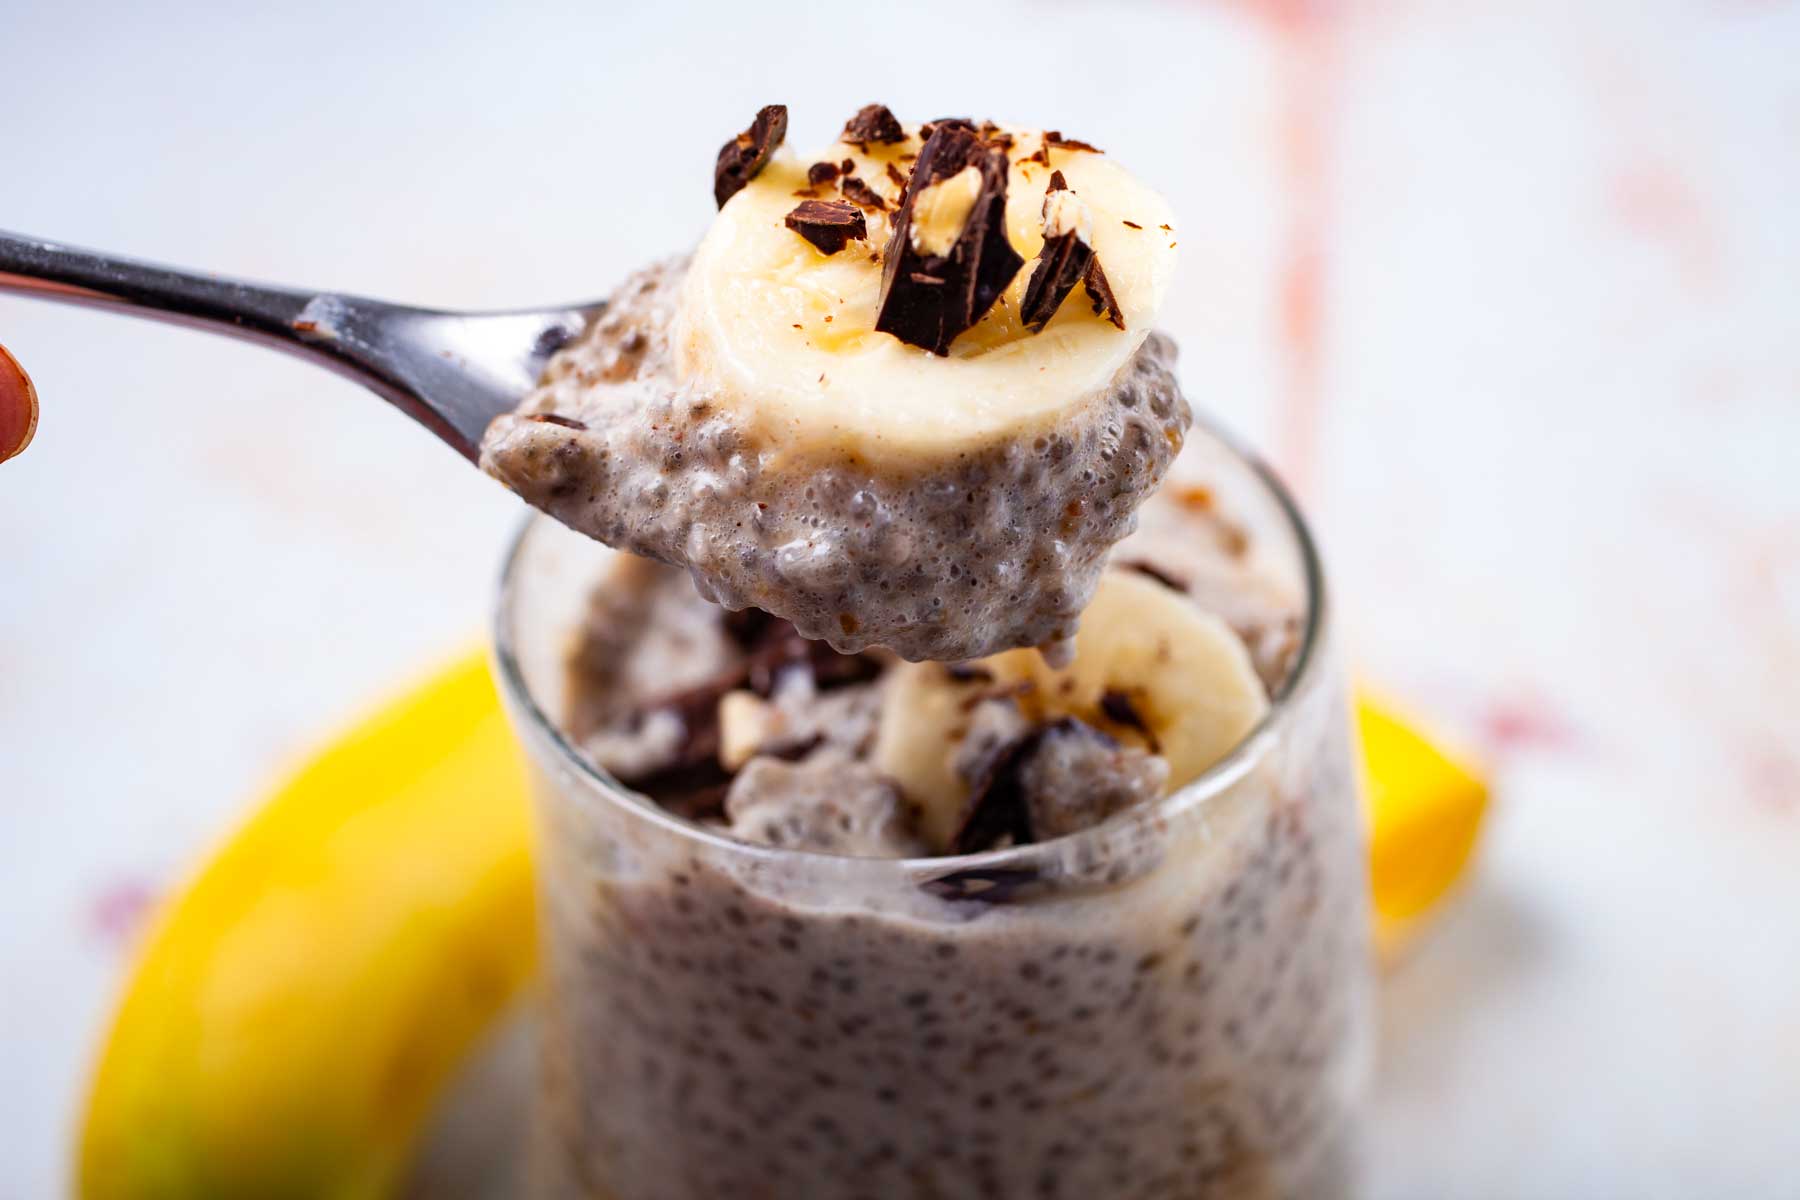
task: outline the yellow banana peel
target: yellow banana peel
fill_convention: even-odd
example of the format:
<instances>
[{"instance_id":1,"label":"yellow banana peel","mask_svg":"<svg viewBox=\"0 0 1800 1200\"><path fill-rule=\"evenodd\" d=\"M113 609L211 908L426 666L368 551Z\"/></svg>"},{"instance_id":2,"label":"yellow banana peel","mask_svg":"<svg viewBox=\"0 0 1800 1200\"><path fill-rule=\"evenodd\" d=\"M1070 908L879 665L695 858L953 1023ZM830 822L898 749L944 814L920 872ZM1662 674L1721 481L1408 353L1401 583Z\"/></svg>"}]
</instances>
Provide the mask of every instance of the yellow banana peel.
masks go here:
<instances>
[{"instance_id":1,"label":"yellow banana peel","mask_svg":"<svg viewBox=\"0 0 1800 1200\"><path fill-rule=\"evenodd\" d=\"M536 971L529 824L522 769L482 655L470 655L355 728L285 784L157 916L133 971L94 1077L79 1148L80 1194L93 1200L217 1197L377 1197L393 1195L409 1168L419 1130L447 1080ZM1378 703L1363 699L1357 705L1373 827L1372 882L1380 938L1393 945L1445 896L1467 864L1487 801L1483 784Z\"/></svg>"},{"instance_id":2,"label":"yellow banana peel","mask_svg":"<svg viewBox=\"0 0 1800 1200\"><path fill-rule=\"evenodd\" d=\"M1387 705L1364 694L1357 698L1356 715L1362 750L1362 768L1371 826L1371 883L1377 945L1384 957L1392 957L1462 878L1473 853L1488 804L1488 788L1479 774L1434 744Z\"/></svg>"}]
</instances>

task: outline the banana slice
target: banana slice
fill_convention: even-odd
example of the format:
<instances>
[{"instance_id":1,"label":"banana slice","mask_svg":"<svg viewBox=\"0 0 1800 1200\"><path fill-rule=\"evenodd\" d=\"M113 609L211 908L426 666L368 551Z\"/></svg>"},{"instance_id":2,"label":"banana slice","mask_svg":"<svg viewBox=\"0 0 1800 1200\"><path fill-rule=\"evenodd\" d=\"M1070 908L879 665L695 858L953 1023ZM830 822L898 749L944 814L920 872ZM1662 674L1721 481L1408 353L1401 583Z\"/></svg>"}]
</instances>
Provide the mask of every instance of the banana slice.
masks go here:
<instances>
[{"instance_id":1,"label":"banana slice","mask_svg":"<svg viewBox=\"0 0 1800 1200\"><path fill-rule=\"evenodd\" d=\"M1103 397L1152 329L1178 262L1171 213L1162 197L1109 156L1047 141L1042 132L1009 125L1004 225L1011 247L1028 262L1044 243L1043 201L1054 169L1093 214L1092 244L1122 313L1122 328L1097 315L1084 293L1064 303L1039 334L1027 329L1019 314L1030 271L1017 272L996 304L941 357L876 330L883 264L908 175L924 144L916 127L892 144L838 141L813 159L782 152L719 212L694 256L677 315L674 344L680 374L765 436L775 435L791 449L938 465L944 456L1052 430ZM785 223L798 195L861 199L867 237L826 255ZM927 194L942 196L936 215L958 230L975 197L957 186L977 176L973 169ZM809 184L809 163L849 166L834 182ZM924 237L941 223L920 212L911 232Z\"/></svg>"},{"instance_id":2,"label":"banana slice","mask_svg":"<svg viewBox=\"0 0 1800 1200\"><path fill-rule=\"evenodd\" d=\"M1011 651L959 666L930 663L902 664L892 674L874 754L874 765L894 780L919 811L919 830L935 847L948 845L962 817L969 787L952 766L957 748L969 731L973 710L986 695L1013 694L1024 716L1035 723L1072 715L1120 740L1159 755L1169 764L1168 790L1179 789L1222 758L1255 727L1268 709L1267 695L1242 642L1224 622L1155 580L1135 572L1111 570L1103 575L1094 599L1083 615L1071 663L1053 669L1035 651Z\"/></svg>"}]
</instances>

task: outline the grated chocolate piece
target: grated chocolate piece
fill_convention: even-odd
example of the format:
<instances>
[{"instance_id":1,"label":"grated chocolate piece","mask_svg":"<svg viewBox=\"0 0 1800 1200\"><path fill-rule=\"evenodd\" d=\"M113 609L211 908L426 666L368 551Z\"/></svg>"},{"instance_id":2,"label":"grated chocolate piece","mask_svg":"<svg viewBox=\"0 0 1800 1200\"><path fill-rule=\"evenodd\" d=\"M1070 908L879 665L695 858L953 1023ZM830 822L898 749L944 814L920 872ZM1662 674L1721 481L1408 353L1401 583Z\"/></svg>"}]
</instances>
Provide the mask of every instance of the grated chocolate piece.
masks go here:
<instances>
[{"instance_id":1,"label":"grated chocolate piece","mask_svg":"<svg viewBox=\"0 0 1800 1200\"><path fill-rule=\"evenodd\" d=\"M1064 137L1060 131L1053 130L1045 132L1044 143L1047 147L1095 153L1104 153L1095 146L1087 142L1076 139Z\"/></svg>"},{"instance_id":2,"label":"grated chocolate piece","mask_svg":"<svg viewBox=\"0 0 1800 1200\"><path fill-rule=\"evenodd\" d=\"M853 205L838 201L806 200L786 215L785 224L828 257L842 250L850 240L865 240L867 236L866 221L862 212Z\"/></svg>"},{"instance_id":3,"label":"grated chocolate piece","mask_svg":"<svg viewBox=\"0 0 1800 1200\"><path fill-rule=\"evenodd\" d=\"M869 185L853 174L841 180L840 189L846 198L862 208L874 211L886 211L887 205L884 199Z\"/></svg>"},{"instance_id":4,"label":"grated chocolate piece","mask_svg":"<svg viewBox=\"0 0 1800 1200\"><path fill-rule=\"evenodd\" d=\"M844 126L843 140L865 146L870 143L896 144L907 140L904 128L892 112L885 105L872 104L862 107Z\"/></svg>"},{"instance_id":5,"label":"grated chocolate piece","mask_svg":"<svg viewBox=\"0 0 1800 1200\"><path fill-rule=\"evenodd\" d=\"M784 141L788 122L788 111L786 105L768 105L759 110L750 127L720 148L715 165L714 194L717 205L722 208L730 198L745 187L762 169L770 156Z\"/></svg>"},{"instance_id":6,"label":"grated chocolate piece","mask_svg":"<svg viewBox=\"0 0 1800 1200\"><path fill-rule=\"evenodd\" d=\"M814 163L809 166L807 176L808 184L813 187L823 186L831 183L837 179L841 172L838 164L823 161Z\"/></svg>"},{"instance_id":7,"label":"grated chocolate piece","mask_svg":"<svg viewBox=\"0 0 1800 1200\"><path fill-rule=\"evenodd\" d=\"M831 649L827 643L803 638L790 622L754 608L726 613L723 626L747 657L740 681L731 686L743 686L766 699L772 694L781 674L798 666L808 670L817 689L823 691L872 679L881 672L881 662L869 654L843 655Z\"/></svg>"},{"instance_id":8,"label":"grated chocolate piece","mask_svg":"<svg viewBox=\"0 0 1800 1200\"><path fill-rule=\"evenodd\" d=\"M928 141L940 128L961 128L974 132L978 132L976 125L971 119L960 117L945 117L923 124L920 129L920 135L921 141Z\"/></svg>"},{"instance_id":9,"label":"grated chocolate piece","mask_svg":"<svg viewBox=\"0 0 1800 1200\"><path fill-rule=\"evenodd\" d=\"M985 140L1003 149L1010 149L1014 142L1013 135L1002 130L997 124L990 120L983 120L978 127L978 131Z\"/></svg>"},{"instance_id":10,"label":"grated chocolate piece","mask_svg":"<svg viewBox=\"0 0 1800 1200\"><path fill-rule=\"evenodd\" d=\"M1022 781L1023 767L1051 726L1045 726L1032 730L998 749L981 775L974 781L961 824L952 841L952 851L957 854L971 854L1006 844L1025 845L1035 840L1031 822L1031 808Z\"/></svg>"},{"instance_id":11,"label":"grated chocolate piece","mask_svg":"<svg viewBox=\"0 0 1800 1200\"><path fill-rule=\"evenodd\" d=\"M1097 255L1090 262L1082 281L1092 301L1092 311L1097 315L1104 315L1119 331L1126 328L1123 313L1106 277Z\"/></svg>"},{"instance_id":12,"label":"grated chocolate piece","mask_svg":"<svg viewBox=\"0 0 1800 1200\"><path fill-rule=\"evenodd\" d=\"M943 357L953 341L986 313L1024 264L1007 239L1004 220L1008 165L1004 151L983 141L968 122L939 121L922 149L895 216L892 236L887 246L875 328ZM979 170L980 188L964 226L946 253L934 256L913 246L911 235L913 213L921 193L971 166Z\"/></svg>"},{"instance_id":13,"label":"grated chocolate piece","mask_svg":"<svg viewBox=\"0 0 1800 1200\"><path fill-rule=\"evenodd\" d=\"M1060 231L1052 227L1050 216L1052 199L1058 192L1067 192L1073 198L1061 171L1054 171L1046 188L1045 205L1045 239L1020 304L1020 317L1027 328L1034 334L1042 331L1078 283L1082 281L1094 259L1093 246L1081 237L1079 228L1070 222Z\"/></svg>"}]
</instances>

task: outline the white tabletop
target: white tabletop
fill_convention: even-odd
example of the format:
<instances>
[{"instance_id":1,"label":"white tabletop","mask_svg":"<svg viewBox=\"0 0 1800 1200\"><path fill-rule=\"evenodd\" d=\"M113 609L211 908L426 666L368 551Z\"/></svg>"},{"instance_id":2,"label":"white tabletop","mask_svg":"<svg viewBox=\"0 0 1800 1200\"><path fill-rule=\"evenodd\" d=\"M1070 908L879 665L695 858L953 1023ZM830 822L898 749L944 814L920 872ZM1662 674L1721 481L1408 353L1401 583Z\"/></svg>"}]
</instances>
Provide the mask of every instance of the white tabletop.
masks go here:
<instances>
[{"instance_id":1,"label":"white tabletop","mask_svg":"<svg viewBox=\"0 0 1800 1200\"><path fill-rule=\"evenodd\" d=\"M11 5L0 20L0 226L198 267L447 305L498 306L590 297L638 261L688 244L708 217L711 150L762 102L787 101L801 147L874 98L913 118L964 112L1041 122L1102 145L1163 189L1181 217L1182 270L1168 313L1190 396L1268 448L1308 497L1334 565L1347 644L1360 672L1491 751L1499 802L1477 876L1457 908L1387 983L1373 1151L1377 1197L1793 1196L1800 1177L1800 335L1800 6L1765 2L1163 3L885 6L838 23L767 4L568 6L319 3L271 8L211 1L181 5ZM86 1066L139 915L281 769L373 698L475 638L515 501L366 393L264 352L179 331L0 299L0 337L36 376L45 406L37 443L0 480L0 1196L56 1194Z\"/></svg>"}]
</instances>

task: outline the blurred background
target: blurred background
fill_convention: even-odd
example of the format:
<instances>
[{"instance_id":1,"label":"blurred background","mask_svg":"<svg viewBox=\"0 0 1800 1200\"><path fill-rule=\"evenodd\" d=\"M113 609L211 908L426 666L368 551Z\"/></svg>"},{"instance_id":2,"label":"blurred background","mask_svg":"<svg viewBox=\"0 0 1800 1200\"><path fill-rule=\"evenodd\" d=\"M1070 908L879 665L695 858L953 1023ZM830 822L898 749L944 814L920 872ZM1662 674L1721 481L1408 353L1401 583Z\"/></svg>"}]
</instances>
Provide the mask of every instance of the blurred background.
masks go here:
<instances>
[{"instance_id":1,"label":"blurred background","mask_svg":"<svg viewBox=\"0 0 1800 1200\"><path fill-rule=\"evenodd\" d=\"M711 155L763 103L790 104L795 146L824 142L859 104L879 99L909 120L961 112L1041 124L1096 143L1161 189L1179 214L1183 264L1167 313L1190 398L1264 449L1309 503L1335 575L1342 642L1361 677L1484 753L1497 800L1478 870L1458 903L1386 978L1373 1159L1375 1196L1775 1196L1800 1192L1792 1133L1800 1089L1800 4L1743 0L932 4L828 10L819 5L45 4L0 0L0 227L200 268L446 306L497 307L590 298L640 261L688 245L708 221ZM366 392L266 352L182 331L0 297L0 338L35 376L44 406L37 442L0 477L0 1195L57 1195L93 1045L144 914L278 773L370 701L479 638L515 500Z\"/></svg>"}]
</instances>

